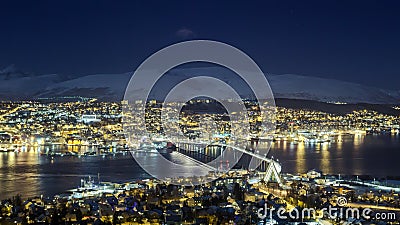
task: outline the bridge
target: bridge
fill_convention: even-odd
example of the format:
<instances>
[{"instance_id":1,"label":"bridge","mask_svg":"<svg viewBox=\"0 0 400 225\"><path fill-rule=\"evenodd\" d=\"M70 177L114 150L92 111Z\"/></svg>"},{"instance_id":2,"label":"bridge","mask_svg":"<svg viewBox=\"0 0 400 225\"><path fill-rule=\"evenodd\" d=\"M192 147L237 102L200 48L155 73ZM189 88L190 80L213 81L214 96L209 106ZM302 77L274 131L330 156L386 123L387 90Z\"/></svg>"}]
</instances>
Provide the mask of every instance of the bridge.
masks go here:
<instances>
[{"instance_id":1,"label":"bridge","mask_svg":"<svg viewBox=\"0 0 400 225\"><path fill-rule=\"evenodd\" d=\"M217 142L210 144L200 142L186 141L174 142L176 146L176 151L200 162L205 166L214 171L225 172L231 168L238 169L254 170L264 175L263 176L263 180L267 182L272 181L282 184L281 183L280 173L282 169L280 163L272 158L268 158L266 154L262 155L254 148L241 147ZM236 164L234 166L230 163Z\"/></svg>"}]
</instances>

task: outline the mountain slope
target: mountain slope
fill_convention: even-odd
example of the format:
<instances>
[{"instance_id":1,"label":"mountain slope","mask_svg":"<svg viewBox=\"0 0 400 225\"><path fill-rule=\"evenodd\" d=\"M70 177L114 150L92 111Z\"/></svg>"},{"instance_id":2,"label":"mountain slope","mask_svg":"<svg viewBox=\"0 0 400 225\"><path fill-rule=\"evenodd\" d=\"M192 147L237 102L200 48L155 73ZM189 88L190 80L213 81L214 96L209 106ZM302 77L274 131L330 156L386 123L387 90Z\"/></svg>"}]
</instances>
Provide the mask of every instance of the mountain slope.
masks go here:
<instances>
[{"instance_id":1,"label":"mountain slope","mask_svg":"<svg viewBox=\"0 0 400 225\"><path fill-rule=\"evenodd\" d=\"M394 103L398 103L400 98L389 91L379 89L358 84L336 80L305 76L287 74L285 75L277 75L269 76L269 81L275 97L282 98L313 100L324 102L335 102L358 103L373 103L377 104Z\"/></svg>"},{"instance_id":2,"label":"mountain slope","mask_svg":"<svg viewBox=\"0 0 400 225\"><path fill-rule=\"evenodd\" d=\"M41 97L72 96L95 97L101 100L110 101L117 101L122 100L127 85L131 77L132 73L87 75L72 79L65 80L65 76L61 76L56 74L51 75L31 76L14 76L8 71L7 79L0 74L0 99L5 100L20 100L33 99ZM383 90L349 82L306 76L286 74L284 75L266 75L271 87L276 98L298 99L328 102L364 103L381 104L396 104L400 103L400 91ZM246 94L251 94L250 90L236 74L227 69L218 67L205 67L199 68L173 69L164 75L155 86L150 96L157 98L166 94L173 86L182 81L193 76L213 76L231 85L234 89Z\"/></svg>"}]
</instances>

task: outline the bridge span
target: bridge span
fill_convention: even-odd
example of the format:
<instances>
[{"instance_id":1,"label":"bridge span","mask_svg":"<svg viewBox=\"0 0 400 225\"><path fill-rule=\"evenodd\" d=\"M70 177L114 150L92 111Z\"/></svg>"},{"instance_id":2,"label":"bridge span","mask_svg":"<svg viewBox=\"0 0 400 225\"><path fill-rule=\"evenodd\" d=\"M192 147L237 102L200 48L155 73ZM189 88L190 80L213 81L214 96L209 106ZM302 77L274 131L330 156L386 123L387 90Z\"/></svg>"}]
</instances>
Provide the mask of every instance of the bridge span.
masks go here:
<instances>
[{"instance_id":1,"label":"bridge span","mask_svg":"<svg viewBox=\"0 0 400 225\"><path fill-rule=\"evenodd\" d=\"M259 151L252 149L248 149L223 143L216 142L211 144L204 143L202 142L183 141L175 143L176 147L176 151L202 162L210 168L220 172L227 171L231 168L254 170L264 174L263 178L266 182L273 181L281 183L280 173L282 169L281 164L276 160L267 157L267 151L263 154L259 154Z\"/></svg>"}]
</instances>

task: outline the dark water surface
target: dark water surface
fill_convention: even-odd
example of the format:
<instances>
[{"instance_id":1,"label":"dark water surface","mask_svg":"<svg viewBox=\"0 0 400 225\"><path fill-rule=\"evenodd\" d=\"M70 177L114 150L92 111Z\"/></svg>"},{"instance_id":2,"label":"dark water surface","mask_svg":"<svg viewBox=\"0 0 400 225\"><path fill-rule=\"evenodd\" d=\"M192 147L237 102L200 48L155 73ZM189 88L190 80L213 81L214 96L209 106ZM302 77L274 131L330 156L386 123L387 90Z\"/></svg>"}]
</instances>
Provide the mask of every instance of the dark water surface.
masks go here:
<instances>
[{"instance_id":1,"label":"dark water surface","mask_svg":"<svg viewBox=\"0 0 400 225\"><path fill-rule=\"evenodd\" d=\"M400 140L399 136L391 135L350 135L342 136L338 141L327 143L302 143L294 144L283 142L275 142L269 155L273 156L281 161L283 172L296 173L304 173L311 169L317 169L327 174L365 175L369 175L383 178L389 176L400 177Z\"/></svg>"},{"instance_id":2,"label":"dark water surface","mask_svg":"<svg viewBox=\"0 0 400 225\"><path fill-rule=\"evenodd\" d=\"M35 196L40 195L49 196L60 193L78 186L81 179L90 176L97 178L99 172L101 180L118 182L131 181L137 179L148 178L149 176L134 160L130 154L120 155L78 157L53 157L41 156L38 149L31 149L18 153L0 153L0 199L4 199L20 193L24 196ZM396 136L343 136L339 142L325 143L320 144L302 143L295 144L283 141L274 143L270 155L280 160L284 172L295 173L302 173L314 168L330 174L369 175L380 177L393 176L400 176L400 138ZM158 158L156 154L150 154L147 163L158 167ZM173 160L183 163L191 163L189 160L173 154L168 156ZM186 171L182 171L183 176Z\"/></svg>"}]
</instances>

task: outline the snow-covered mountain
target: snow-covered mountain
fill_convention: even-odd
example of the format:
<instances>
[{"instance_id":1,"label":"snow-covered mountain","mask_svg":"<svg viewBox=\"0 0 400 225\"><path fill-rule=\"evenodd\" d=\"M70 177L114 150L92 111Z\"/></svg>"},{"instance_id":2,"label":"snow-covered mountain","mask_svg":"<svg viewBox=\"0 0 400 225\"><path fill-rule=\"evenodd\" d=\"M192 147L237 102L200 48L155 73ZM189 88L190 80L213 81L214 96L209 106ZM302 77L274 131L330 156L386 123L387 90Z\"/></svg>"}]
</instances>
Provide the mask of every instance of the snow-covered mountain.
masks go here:
<instances>
[{"instance_id":1,"label":"snow-covered mountain","mask_svg":"<svg viewBox=\"0 0 400 225\"><path fill-rule=\"evenodd\" d=\"M122 100L127 85L133 73L111 74L101 74L81 76L72 79L68 79L64 76L55 74L35 76L30 76L20 72L16 73L14 68L3 70L0 71L0 99L5 100L19 100L34 99L42 97L72 96L93 97L103 100L108 100L117 101ZM400 91L385 90L348 82L308 76L286 74L284 75L266 75L272 89L275 98L283 98L313 100L326 102L369 103L378 104L396 104L400 103ZM224 81L236 89L241 89L242 93L250 93L248 88L244 88L243 81L239 79L237 75L229 70L218 67L201 67L198 68L173 69L160 79L156 86L153 89L151 97L165 96L172 87L178 83L188 78L195 76L213 76Z\"/></svg>"},{"instance_id":2,"label":"snow-covered mountain","mask_svg":"<svg viewBox=\"0 0 400 225\"><path fill-rule=\"evenodd\" d=\"M284 75L277 75L269 76L269 82L276 98L284 98L297 99L314 100L324 102L335 102L358 103L371 103L375 104L398 103L400 102L400 96L398 90L397 92L393 91L380 89L359 84L335 80L315 77L286 74Z\"/></svg>"},{"instance_id":3,"label":"snow-covered mountain","mask_svg":"<svg viewBox=\"0 0 400 225\"><path fill-rule=\"evenodd\" d=\"M40 94L43 89L56 83L60 81L60 77L56 74L33 76L21 73L13 74L9 73L3 74L0 73L0 100L30 100L36 98L36 96Z\"/></svg>"}]
</instances>

